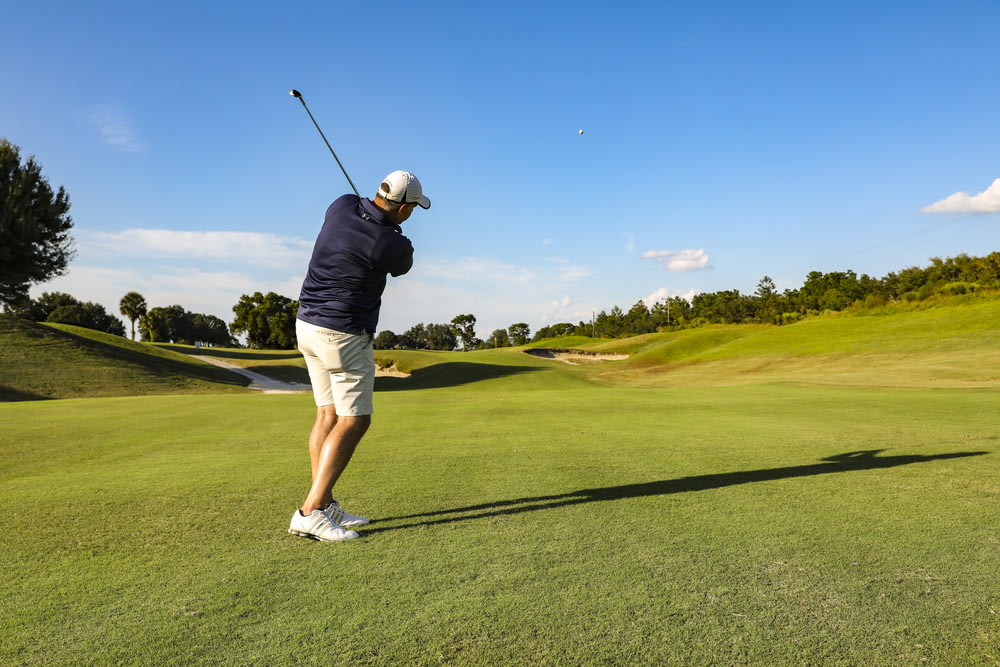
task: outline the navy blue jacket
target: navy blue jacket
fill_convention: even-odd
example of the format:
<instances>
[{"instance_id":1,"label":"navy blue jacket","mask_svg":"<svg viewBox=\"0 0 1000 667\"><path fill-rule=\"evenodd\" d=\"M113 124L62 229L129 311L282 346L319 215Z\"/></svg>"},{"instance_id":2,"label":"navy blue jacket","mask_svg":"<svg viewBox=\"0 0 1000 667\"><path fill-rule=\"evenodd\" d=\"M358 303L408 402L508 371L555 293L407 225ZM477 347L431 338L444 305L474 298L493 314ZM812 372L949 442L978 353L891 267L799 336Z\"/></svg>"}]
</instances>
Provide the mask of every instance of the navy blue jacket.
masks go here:
<instances>
[{"instance_id":1,"label":"navy blue jacket","mask_svg":"<svg viewBox=\"0 0 1000 667\"><path fill-rule=\"evenodd\" d=\"M349 194L340 197L331 204L326 213L324 224L317 238L299 299L298 319L321 327L354 334L375 334L387 274L397 276L407 273L412 266L413 250L411 242L403 235L399 226L393 222L369 199Z\"/></svg>"}]
</instances>

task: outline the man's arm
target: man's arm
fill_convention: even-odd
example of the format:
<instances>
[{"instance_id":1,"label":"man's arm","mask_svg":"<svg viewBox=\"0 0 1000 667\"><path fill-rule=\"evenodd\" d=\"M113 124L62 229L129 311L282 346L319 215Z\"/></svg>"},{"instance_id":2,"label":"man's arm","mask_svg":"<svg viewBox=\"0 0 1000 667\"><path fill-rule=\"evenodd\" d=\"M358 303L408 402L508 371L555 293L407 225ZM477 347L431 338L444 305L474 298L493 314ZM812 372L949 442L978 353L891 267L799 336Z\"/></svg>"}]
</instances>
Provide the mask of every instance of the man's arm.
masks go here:
<instances>
[{"instance_id":1,"label":"man's arm","mask_svg":"<svg viewBox=\"0 0 1000 667\"><path fill-rule=\"evenodd\" d=\"M411 269L413 262L413 247L409 240L401 234L394 234L383 237L380 250L377 254L376 268L396 277L405 274Z\"/></svg>"}]
</instances>

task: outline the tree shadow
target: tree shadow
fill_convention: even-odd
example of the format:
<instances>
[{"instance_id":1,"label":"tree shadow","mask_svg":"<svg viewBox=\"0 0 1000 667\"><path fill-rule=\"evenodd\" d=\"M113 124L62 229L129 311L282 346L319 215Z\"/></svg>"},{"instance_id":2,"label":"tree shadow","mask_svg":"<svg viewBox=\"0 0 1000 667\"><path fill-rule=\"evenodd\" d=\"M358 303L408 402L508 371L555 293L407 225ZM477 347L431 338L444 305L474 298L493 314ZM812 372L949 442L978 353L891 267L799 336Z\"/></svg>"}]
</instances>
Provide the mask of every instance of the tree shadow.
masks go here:
<instances>
[{"instance_id":1,"label":"tree shadow","mask_svg":"<svg viewBox=\"0 0 1000 667\"><path fill-rule=\"evenodd\" d=\"M409 377L376 377L375 391L394 391L451 387L543 370L543 368L531 366L501 365L465 362L447 362L416 370Z\"/></svg>"},{"instance_id":2,"label":"tree shadow","mask_svg":"<svg viewBox=\"0 0 1000 667\"><path fill-rule=\"evenodd\" d=\"M504 500L463 507L379 519L371 524L422 519L400 525L371 528L366 534L524 513L586 503L701 491L752 483L853 471L882 469L932 461L985 455L990 452L983 451L928 455L877 456L883 449L850 452L824 458L821 463L766 469L701 475L668 480L580 490L561 494ZM444 516L454 514L462 516Z\"/></svg>"},{"instance_id":3,"label":"tree shadow","mask_svg":"<svg viewBox=\"0 0 1000 667\"><path fill-rule=\"evenodd\" d=\"M61 335L72 340L80 347L95 351L104 359L132 364L155 376L162 377L174 375L187 376L213 383L245 387L248 383L247 379L239 374L227 369L209 365L194 365L177 360L150 354L141 348L136 348L132 341L128 341L126 346L114 345L69 331L58 330Z\"/></svg>"},{"instance_id":4,"label":"tree shadow","mask_svg":"<svg viewBox=\"0 0 1000 667\"><path fill-rule=\"evenodd\" d=\"M4 385L0 385L0 402L13 402L28 401L51 400L52 397L24 391Z\"/></svg>"}]
</instances>

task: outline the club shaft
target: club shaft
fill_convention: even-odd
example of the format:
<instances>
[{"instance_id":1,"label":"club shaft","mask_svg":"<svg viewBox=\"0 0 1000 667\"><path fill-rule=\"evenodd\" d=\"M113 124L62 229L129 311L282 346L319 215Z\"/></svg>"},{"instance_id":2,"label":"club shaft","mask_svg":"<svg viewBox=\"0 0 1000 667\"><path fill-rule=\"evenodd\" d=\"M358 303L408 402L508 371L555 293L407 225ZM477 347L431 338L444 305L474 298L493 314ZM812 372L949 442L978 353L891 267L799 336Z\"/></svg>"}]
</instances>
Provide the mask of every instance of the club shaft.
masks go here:
<instances>
[{"instance_id":1,"label":"club shaft","mask_svg":"<svg viewBox=\"0 0 1000 667\"><path fill-rule=\"evenodd\" d=\"M348 182L356 195L360 198L360 194L354 184L340 160L320 127L311 113L303 98L300 94L298 98L304 108L312 121L314 125L326 144L330 152L333 156Z\"/></svg>"}]
</instances>

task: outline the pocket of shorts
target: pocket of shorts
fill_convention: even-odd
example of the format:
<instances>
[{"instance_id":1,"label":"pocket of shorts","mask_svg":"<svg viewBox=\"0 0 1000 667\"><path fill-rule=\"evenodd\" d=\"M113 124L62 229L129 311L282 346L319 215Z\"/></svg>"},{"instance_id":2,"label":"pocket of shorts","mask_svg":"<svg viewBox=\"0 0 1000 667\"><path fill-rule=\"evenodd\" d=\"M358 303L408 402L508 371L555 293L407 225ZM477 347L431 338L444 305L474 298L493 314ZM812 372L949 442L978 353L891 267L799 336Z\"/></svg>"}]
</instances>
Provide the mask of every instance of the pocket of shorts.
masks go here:
<instances>
[{"instance_id":1,"label":"pocket of shorts","mask_svg":"<svg viewBox=\"0 0 1000 667\"><path fill-rule=\"evenodd\" d=\"M334 330L326 329L320 329L316 332L323 337L327 344L332 344L336 342L342 341L350 337L351 334Z\"/></svg>"}]
</instances>

